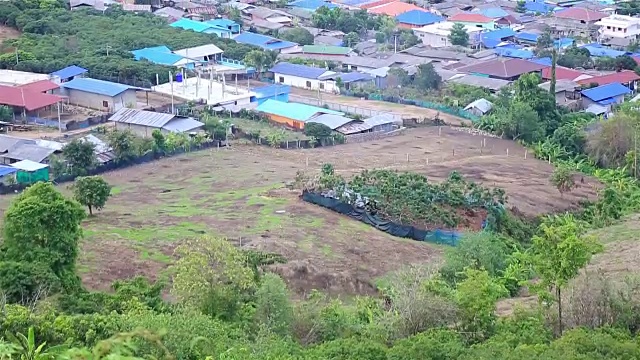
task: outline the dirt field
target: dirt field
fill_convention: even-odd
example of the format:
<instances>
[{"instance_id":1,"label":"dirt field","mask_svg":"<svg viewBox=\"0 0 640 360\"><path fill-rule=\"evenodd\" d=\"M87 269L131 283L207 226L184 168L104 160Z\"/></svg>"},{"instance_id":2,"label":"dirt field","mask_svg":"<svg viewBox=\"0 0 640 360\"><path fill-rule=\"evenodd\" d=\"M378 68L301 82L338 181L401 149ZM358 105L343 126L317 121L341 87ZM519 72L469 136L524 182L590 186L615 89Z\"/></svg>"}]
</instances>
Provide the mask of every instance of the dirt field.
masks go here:
<instances>
[{"instance_id":1,"label":"dirt field","mask_svg":"<svg viewBox=\"0 0 640 360\"><path fill-rule=\"evenodd\" d=\"M0 43L5 40L8 39L15 39L17 38L21 35L19 31L10 27L0 25Z\"/></svg>"},{"instance_id":2,"label":"dirt field","mask_svg":"<svg viewBox=\"0 0 640 360\"><path fill-rule=\"evenodd\" d=\"M533 214L567 208L584 197L595 195L587 185L562 199L548 181L552 166L530 158L524 161L524 151L512 142L488 138L484 149L480 152L481 138L446 128L438 136L438 128L412 129L403 135L374 142L304 150L279 150L251 145L239 145L232 148L197 152L105 174L106 179L114 186L114 194L103 211L86 221L79 268L85 282L89 287L104 289L115 279L141 274L155 278L165 276L165 270L172 261L173 248L183 239L204 234L225 236L241 246L284 255L289 263L273 268L288 280L292 288L300 294L316 287L334 294L356 294L371 293L373 280L402 266L413 263L433 263L439 261L443 248L432 244L395 238L368 226L298 199L299 193L285 189L284 183L293 179L297 170L308 168L309 172L317 172L323 163L333 163L338 171L347 176L366 168L396 168L423 172L437 181L454 169L488 185L504 187L510 196L511 203L526 213ZM5 208L12 197L0 197L0 210Z\"/></svg>"}]
</instances>

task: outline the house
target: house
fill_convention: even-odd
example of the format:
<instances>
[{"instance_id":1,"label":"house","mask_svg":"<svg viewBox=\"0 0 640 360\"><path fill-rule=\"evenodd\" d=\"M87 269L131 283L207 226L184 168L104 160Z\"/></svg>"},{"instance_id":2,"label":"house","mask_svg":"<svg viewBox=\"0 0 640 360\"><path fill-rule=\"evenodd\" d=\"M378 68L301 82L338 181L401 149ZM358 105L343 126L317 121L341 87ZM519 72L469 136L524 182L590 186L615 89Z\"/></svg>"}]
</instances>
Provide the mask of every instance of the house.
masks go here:
<instances>
[{"instance_id":1,"label":"house","mask_svg":"<svg viewBox=\"0 0 640 360\"><path fill-rule=\"evenodd\" d=\"M513 46L506 46L497 47L493 50L495 54L501 57L521 59L532 59L534 56L534 52Z\"/></svg>"},{"instance_id":2,"label":"house","mask_svg":"<svg viewBox=\"0 0 640 360\"><path fill-rule=\"evenodd\" d=\"M70 0L69 2L70 10L88 9L90 8L95 10L102 11L106 10L105 0Z\"/></svg>"},{"instance_id":3,"label":"house","mask_svg":"<svg viewBox=\"0 0 640 360\"><path fill-rule=\"evenodd\" d=\"M424 8L411 4L399 1L392 2L369 8L367 10L369 13L377 15L385 15L393 17L412 10L424 10Z\"/></svg>"},{"instance_id":4,"label":"house","mask_svg":"<svg viewBox=\"0 0 640 360\"><path fill-rule=\"evenodd\" d=\"M11 166L1 165L0 166L0 184L5 185L5 186L9 184L14 182L15 180L16 172L19 170Z\"/></svg>"},{"instance_id":5,"label":"house","mask_svg":"<svg viewBox=\"0 0 640 360\"><path fill-rule=\"evenodd\" d=\"M26 160L31 161L37 163L46 163L51 155L57 151L50 148L39 146L35 144L19 144L9 149L7 153L0 155L3 159L3 164L12 164L21 161Z\"/></svg>"},{"instance_id":6,"label":"house","mask_svg":"<svg viewBox=\"0 0 640 360\"><path fill-rule=\"evenodd\" d=\"M314 37L314 45L323 45L338 46L342 46L344 41L340 38L322 35L321 35L319 36ZM348 46L352 44L347 44L346 44Z\"/></svg>"},{"instance_id":7,"label":"house","mask_svg":"<svg viewBox=\"0 0 640 360\"><path fill-rule=\"evenodd\" d=\"M623 85L633 92L637 89L639 77L634 71L628 70L623 70L623 71L611 73L606 75L596 76L584 79L581 79L577 81L580 85L585 85L596 84L601 86L606 85L613 83L619 83Z\"/></svg>"},{"instance_id":8,"label":"house","mask_svg":"<svg viewBox=\"0 0 640 360\"><path fill-rule=\"evenodd\" d=\"M170 26L176 28L180 28L184 30L189 30L200 33L210 34L214 34L222 38L231 38L231 33L228 29L221 27L204 22L183 18L170 24Z\"/></svg>"},{"instance_id":9,"label":"house","mask_svg":"<svg viewBox=\"0 0 640 360\"><path fill-rule=\"evenodd\" d=\"M254 19L246 24L249 25L256 30L261 33L268 34L275 34L277 30L283 29L286 25L279 23L275 22L271 22L263 19Z\"/></svg>"},{"instance_id":10,"label":"house","mask_svg":"<svg viewBox=\"0 0 640 360\"><path fill-rule=\"evenodd\" d=\"M504 87L508 86L511 82L511 81L493 78L489 78L484 76L471 75L463 74L459 74L448 79L448 83L449 82L465 85L485 88L489 90L493 93L497 93Z\"/></svg>"},{"instance_id":11,"label":"house","mask_svg":"<svg viewBox=\"0 0 640 360\"><path fill-rule=\"evenodd\" d=\"M515 36L515 40L519 43L521 43L527 45L533 45L537 44L537 39L538 41L539 34L526 32L517 32Z\"/></svg>"},{"instance_id":12,"label":"house","mask_svg":"<svg viewBox=\"0 0 640 360\"><path fill-rule=\"evenodd\" d=\"M240 34L241 30L241 25L229 19L223 18L219 18L221 19L214 19L206 21L206 23L220 28L224 28L230 31L232 35Z\"/></svg>"},{"instance_id":13,"label":"house","mask_svg":"<svg viewBox=\"0 0 640 360\"><path fill-rule=\"evenodd\" d=\"M174 54L181 56L186 58L195 60L201 63L205 63L214 62L222 59L223 50L213 44L205 44L207 45L198 46L174 51Z\"/></svg>"},{"instance_id":14,"label":"house","mask_svg":"<svg viewBox=\"0 0 640 360\"><path fill-rule=\"evenodd\" d=\"M0 105L4 105L16 108L22 110L24 116L28 112L37 111L56 105L64 99L59 96L17 87L0 85Z\"/></svg>"},{"instance_id":15,"label":"house","mask_svg":"<svg viewBox=\"0 0 640 360\"><path fill-rule=\"evenodd\" d=\"M295 8L303 9L309 11L314 12L321 7L327 7L328 9L332 9L338 7L338 6L330 2L325 1L321 0L295 0L297 1L289 2L288 6Z\"/></svg>"},{"instance_id":16,"label":"house","mask_svg":"<svg viewBox=\"0 0 640 360\"><path fill-rule=\"evenodd\" d=\"M145 60L155 64L178 67L182 67L194 69L196 61L174 53L166 46L157 46L155 47L151 47L130 51L134 55L134 59L140 61Z\"/></svg>"},{"instance_id":17,"label":"house","mask_svg":"<svg viewBox=\"0 0 640 360\"><path fill-rule=\"evenodd\" d=\"M603 18L595 23L599 28L598 31L598 38L601 41L605 39L623 39L629 42L640 38L640 18L623 15L610 15L610 16Z\"/></svg>"},{"instance_id":18,"label":"house","mask_svg":"<svg viewBox=\"0 0 640 360\"><path fill-rule=\"evenodd\" d=\"M493 108L493 104L487 100L483 98L474 101L467 105L464 109L464 110L469 112L477 116L482 116L486 114Z\"/></svg>"},{"instance_id":19,"label":"house","mask_svg":"<svg viewBox=\"0 0 640 360\"><path fill-rule=\"evenodd\" d=\"M500 28L512 28L521 27L522 22L521 19L517 18L513 15L509 15L501 18L495 19L496 26Z\"/></svg>"},{"instance_id":20,"label":"house","mask_svg":"<svg viewBox=\"0 0 640 360\"><path fill-rule=\"evenodd\" d=\"M447 21L424 26L419 28L413 28L413 32L421 41L425 45L435 48L444 47L448 47L452 45L449 38L454 22ZM469 45L474 46L479 44L481 39L480 35L485 29L476 27L472 25L465 25L465 29L469 35Z\"/></svg>"},{"instance_id":21,"label":"house","mask_svg":"<svg viewBox=\"0 0 640 360\"><path fill-rule=\"evenodd\" d=\"M362 56L369 56L375 54L378 50L378 44L377 44L373 41L363 41L353 46L355 52Z\"/></svg>"},{"instance_id":22,"label":"house","mask_svg":"<svg viewBox=\"0 0 640 360\"><path fill-rule=\"evenodd\" d=\"M362 121L357 121L353 119L346 117L342 115L332 114L321 114L306 123L317 123L322 124L328 127L332 130L335 130L347 124L355 122L360 123Z\"/></svg>"},{"instance_id":23,"label":"house","mask_svg":"<svg viewBox=\"0 0 640 360\"><path fill-rule=\"evenodd\" d=\"M610 84L604 85L584 90L581 92L584 108L594 104L606 107L610 111L614 104L621 104L624 100L625 95L632 93L627 87L619 83L612 83Z\"/></svg>"},{"instance_id":24,"label":"house","mask_svg":"<svg viewBox=\"0 0 640 360\"><path fill-rule=\"evenodd\" d=\"M203 21L213 19L218 13L216 6L198 6L196 7L188 8L185 17L190 18L194 20Z\"/></svg>"},{"instance_id":25,"label":"house","mask_svg":"<svg viewBox=\"0 0 640 360\"><path fill-rule=\"evenodd\" d=\"M18 86L19 88L34 92L52 94L59 90L60 85L48 80L41 80L36 82L20 85Z\"/></svg>"},{"instance_id":26,"label":"house","mask_svg":"<svg viewBox=\"0 0 640 360\"><path fill-rule=\"evenodd\" d=\"M67 96L70 103L76 105L107 112L113 112L126 107L133 108L137 105L136 91L145 90L140 88L128 85L106 81L88 78L78 78L62 84L62 88L63 94Z\"/></svg>"},{"instance_id":27,"label":"house","mask_svg":"<svg viewBox=\"0 0 640 360\"><path fill-rule=\"evenodd\" d=\"M410 29L418 27L421 27L432 24L445 21L444 18L433 13L422 10L411 10L396 16L397 26L401 28L405 28Z\"/></svg>"},{"instance_id":28,"label":"house","mask_svg":"<svg viewBox=\"0 0 640 360\"><path fill-rule=\"evenodd\" d=\"M495 20L481 14L473 13L460 13L455 15L448 18L449 22L457 23L461 23L466 26L487 30L492 30L496 29Z\"/></svg>"},{"instance_id":29,"label":"house","mask_svg":"<svg viewBox=\"0 0 640 360\"><path fill-rule=\"evenodd\" d=\"M313 120L316 117L322 114L344 115L344 113L332 110L299 103L287 103L269 99L257 107L256 111L265 113L271 121L297 129L302 130L306 122Z\"/></svg>"},{"instance_id":30,"label":"house","mask_svg":"<svg viewBox=\"0 0 640 360\"><path fill-rule=\"evenodd\" d=\"M599 26L595 24L602 19L608 16L608 14L578 7L571 7L564 10L558 11L554 13L547 24L552 28L552 34L562 36L578 36L591 38L597 35Z\"/></svg>"},{"instance_id":31,"label":"house","mask_svg":"<svg viewBox=\"0 0 640 360\"><path fill-rule=\"evenodd\" d=\"M127 11L138 13L141 13L145 12L150 13L152 10L151 5L145 4L122 3L121 6L122 6L122 10Z\"/></svg>"},{"instance_id":32,"label":"house","mask_svg":"<svg viewBox=\"0 0 640 360\"><path fill-rule=\"evenodd\" d=\"M255 102L259 105L265 102L270 99L285 102L289 102L289 95L291 90L290 86L284 85L274 84L276 85L269 85L252 89L256 96L251 97L251 102Z\"/></svg>"},{"instance_id":33,"label":"house","mask_svg":"<svg viewBox=\"0 0 640 360\"><path fill-rule=\"evenodd\" d=\"M165 134L170 133L189 133L201 131L205 124L189 117L182 117L172 114L154 112L150 111L125 108L121 108L108 119L115 123L116 130L129 130L141 137L151 137L154 130L158 130Z\"/></svg>"},{"instance_id":34,"label":"house","mask_svg":"<svg viewBox=\"0 0 640 360\"><path fill-rule=\"evenodd\" d=\"M264 50L268 50L277 51L294 47L298 45L298 44L291 42L282 40L272 37L266 35L258 34L250 32L244 32L236 36L232 39L239 43L256 46L261 48Z\"/></svg>"},{"instance_id":35,"label":"house","mask_svg":"<svg viewBox=\"0 0 640 360\"><path fill-rule=\"evenodd\" d=\"M481 38L482 43L486 48L493 49L499 45L503 42L508 41L512 39L516 36L516 32L509 28L503 28L491 31L482 33Z\"/></svg>"},{"instance_id":36,"label":"house","mask_svg":"<svg viewBox=\"0 0 640 360\"><path fill-rule=\"evenodd\" d=\"M288 63L286 62L281 62L268 70L273 73L275 83L280 84L289 85L295 87L313 90L335 93L338 91L334 81L329 79L329 77L336 74L335 72L326 70L326 69Z\"/></svg>"},{"instance_id":37,"label":"house","mask_svg":"<svg viewBox=\"0 0 640 360\"><path fill-rule=\"evenodd\" d=\"M73 80L74 78L81 77L88 72L88 70L75 65L69 66L49 74L51 77L59 79L61 83L67 82Z\"/></svg>"},{"instance_id":38,"label":"house","mask_svg":"<svg viewBox=\"0 0 640 360\"><path fill-rule=\"evenodd\" d=\"M332 75L327 76L327 79L335 81L341 83L345 90L349 90L355 87L371 84L373 85L375 77L371 74L356 72L349 72L347 73L339 73Z\"/></svg>"},{"instance_id":39,"label":"house","mask_svg":"<svg viewBox=\"0 0 640 360\"><path fill-rule=\"evenodd\" d=\"M285 12L277 10L273 10L265 7L256 7L256 8L249 10L248 13L250 15L251 21L260 20L264 20L273 23L280 24L284 26L291 25L293 20Z\"/></svg>"},{"instance_id":40,"label":"house","mask_svg":"<svg viewBox=\"0 0 640 360\"><path fill-rule=\"evenodd\" d=\"M285 9L284 12L288 14L292 19L293 20L293 24L296 25L302 22L310 21L312 19L313 13L312 11L307 10L300 8L291 8L289 9Z\"/></svg>"},{"instance_id":41,"label":"house","mask_svg":"<svg viewBox=\"0 0 640 360\"><path fill-rule=\"evenodd\" d=\"M165 7L155 11L153 14L160 17L167 19L170 22L174 22L184 17L186 13L185 11L171 7Z\"/></svg>"},{"instance_id":42,"label":"house","mask_svg":"<svg viewBox=\"0 0 640 360\"><path fill-rule=\"evenodd\" d=\"M18 170L16 174L16 179L17 183L22 184L29 184L34 183L40 181L49 181L49 165L29 160L21 160L10 165Z\"/></svg>"},{"instance_id":43,"label":"house","mask_svg":"<svg viewBox=\"0 0 640 360\"><path fill-rule=\"evenodd\" d=\"M581 46L580 47L588 50L590 55L594 57L613 57L613 58L624 55L627 53L624 51L615 50L604 47L599 44L595 43L593 44L589 44Z\"/></svg>"},{"instance_id":44,"label":"house","mask_svg":"<svg viewBox=\"0 0 640 360\"><path fill-rule=\"evenodd\" d=\"M582 107L581 85L571 80L557 80L555 86L555 100L557 105L568 109L574 111L580 110ZM550 91L551 82L546 82L538 85L541 88L547 91Z\"/></svg>"},{"instance_id":45,"label":"house","mask_svg":"<svg viewBox=\"0 0 640 360\"><path fill-rule=\"evenodd\" d=\"M577 70L560 66L556 66L555 74L556 80L562 80L577 81L576 79L584 76L585 74ZM552 76L552 70L550 66L542 70L542 80L551 80Z\"/></svg>"},{"instance_id":46,"label":"house","mask_svg":"<svg viewBox=\"0 0 640 360\"><path fill-rule=\"evenodd\" d=\"M304 58L304 55L323 55L339 61L344 58L351 56L355 54L351 48L339 46L321 45L306 45L302 46L298 46L293 48L282 50L282 54L296 54L301 55L298 57Z\"/></svg>"},{"instance_id":47,"label":"house","mask_svg":"<svg viewBox=\"0 0 640 360\"><path fill-rule=\"evenodd\" d=\"M524 5L525 11L526 13L531 14L547 14L552 12L554 8L554 6L553 5L549 5L545 3L542 1L526 1Z\"/></svg>"},{"instance_id":48,"label":"house","mask_svg":"<svg viewBox=\"0 0 640 360\"><path fill-rule=\"evenodd\" d=\"M477 63L457 68L457 71L482 76L498 79L513 81L517 80L521 75L534 72L535 73L541 73L542 70L548 66L520 59L510 59L498 58L491 60Z\"/></svg>"},{"instance_id":49,"label":"house","mask_svg":"<svg viewBox=\"0 0 640 360\"><path fill-rule=\"evenodd\" d=\"M361 133L378 132L389 132L397 129L398 125L392 115L388 114L381 114L366 119L361 122L352 122L341 126L334 130L345 135L353 135Z\"/></svg>"}]
</instances>

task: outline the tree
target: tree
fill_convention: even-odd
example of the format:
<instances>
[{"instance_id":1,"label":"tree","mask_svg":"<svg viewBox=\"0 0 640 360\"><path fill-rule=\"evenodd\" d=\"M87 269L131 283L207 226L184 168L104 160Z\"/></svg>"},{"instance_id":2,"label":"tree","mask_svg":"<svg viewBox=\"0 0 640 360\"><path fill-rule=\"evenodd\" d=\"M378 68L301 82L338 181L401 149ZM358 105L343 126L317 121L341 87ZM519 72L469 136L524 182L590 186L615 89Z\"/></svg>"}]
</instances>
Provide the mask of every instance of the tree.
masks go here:
<instances>
[{"instance_id":1,"label":"tree","mask_svg":"<svg viewBox=\"0 0 640 360\"><path fill-rule=\"evenodd\" d=\"M155 129L152 133L152 137L154 142L154 152L163 154L166 152L167 148L166 139L164 135L159 129Z\"/></svg>"},{"instance_id":2,"label":"tree","mask_svg":"<svg viewBox=\"0 0 640 360\"><path fill-rule=\"evenodd\" d=\"M512 251L506 239L499 235L489 232L484 232L475 234L465 234L460 241L455 247L447 248L445 252L445 262L440 271L444 279L453 284L464 277L464 272L465 268L469 268L487 271L491 277L499 277L507 266L507 258Z\"/></svg>"},{"instance_id":3,"label":"tree","mask_svg":"<svg viewBox=\"0 0 640 360\"><path fill-rule=\"evenodd\" d=\"M279 34L281 39L297 43L300 45L314 45L314 36L306 29L302 27L295 27Z\"/></svg>"},{"instance_id":4,"label":"tree","mask_svg":"<svg viewBox=\"0 0 640 360\"><path fill-rule=\"evenodd\" d=\"M622 112L618 112L615 116L600 124L595 130L590 132L587 137L587 154L600 165L604 167L609 167L624 166L626 155L631 151L635 150L637 145L637 134L640 118L638 115Z\"/></svg>"},{"instance_id":5,"label":"tree","mask_svg":"<svg viewBox=\"0 0 640 360\"><path fill-rule=\"evenodd\" d=\"M81 237L80 223L86 215L80 204L72 200L67 199L50 184L39 182L28 188L14 200L4 214L4 232L2 248L0 250L0 263L13 263L17 267L30 268L29 274L39 273L38 277L43 279L51 278L44 273L50 272L58 279L58 283L65 289L74 289L81 285L75 271L75 266L78 253L78 242ZM0 275L0 288L5 289L7 284L12 286L21 284L15 280ZM23 293L24 298L29 298L38 289L29 288L30 293ZM46 283L38 284L51 291L55 291Z\"/></svg>"},{"instance_id":6,"label":"tree","mask_svg":"<svg viewBox=\"0 0 640 360\"><path fill-rule=\"evenodd\" d=\"M305 125L304 131L305 135L319 139L326 138L331 136L332 132L331 128L323 124L311 122Z\"/></svg>"},{"instance_id":7,"label":"tree","mask_svg":"<svg viewBox=\"0 0 640 360\"><path fill-rule=\"evenodd\" d=\"M356 32L351 32L347 34L346 34L343 39L343 46L349 47L353 47L354 46L360 42L360 37L358 33Z\"/></svg>"},{"instance_id":8,"label":"tree","mask_svg":"<svg viewBox=\"0 0 640 360\"><path fill-rule=\"evenodd\" d=\"M529 262L541 282L533 287L537 289L541 300L547 304L554 302L557 304L558 332L561 336L563 331L562 314L562 298L561 290L571 279L577 275L579 270L584 267L595 253L601 251L602 247L594 237L584 235L585 226L578 223L570 214L559 217L551 218L541 224L537 235L532 238L532 245L529 251Z\"/></svg>"},{"instance_id":9,"label":"tree","mask_svg":"<svg viewBox=\"0 0 640 360\"><path fill-rule=\"evenodd\" d=\"M258 74L263 72L266 69L271 67L275 62L277 54L271 51L252 50L244 56L244 61L246 65L250 66L255 68Z\"/></svg>"},{"instance_id":10,"label":"tree","mask_svg":"<svg viewBox=\"0 0 640 360\"><path fill-rule=\"evenodd\" d=\"M93 215L93 209L101 210L104 206L110 195L111 187L101 176L89 176L87 177L81 177L77 178L73 186L74 198L81 204L88 207L90 216Z\"/></svg>"},{"instance_id":11,"label":"tree","mask_svg":"<svg viewBox=\"0 0 640 360\"><path fill-rule=\"evenodd\" d=\"M46 348L46 342L37 345L35 338L34 327L29 327L27 337L21 333L14 335L8 332L6 333L7 337L15 346L16 344L21 359L26 360L46 360L53 359L67 348L61 345Z\"/></svg>"},{"instance_id":12,"label":"tree","mask_svg":"<svg viewBox=\"0 0 640 360\"><path fill-rule=\"evenodd\" d=\"M454 23L451 29L451 31L448 37L452 45L464 46L464 47L468 46L469 42L469 35L466 29L464 24L460 23Z\"/></svg>"},{"instance_id":13,"label":"tree","mask_svg":"<svg viewBox=\"0 0 640 360\"><path fill-rule=\"evenodd\" d=\"M526 8L525 6L526 2L522 0L518 0L520 1L517 1L517 5L515 9L516 12L519 13L524 13L526 12Z\"/></svg>"},{"instance_id":14,"label":"tree","mask_svg":"<svg viewBox=\"0 0 640 360\"><path fill-rule=\"evenodd\" d=\"M293 310L288 291L285 283L278 275L271 273L266 273L263 277L259 288L256 293L256 308L255 317L256 323L277 334L284 336L289 334L293 314Z\"/></svg>"},{"instance_id":15,"label":"tree","mask_svg":"<svg viewBox=\"0 0 640 360\"><path fill-rule=\"evenodd\" d=\"M435 70L433 64L430 63L426 64L421 64L418 66L418 70L414 80L414 85L420 89L425 90L431 89L436 90L440 87L442 83L442 79L439 74Z\"/></svg>"},{"instance_id":16,"label":"tree","mask_svg":"<svg viewBox=\"0 0 640 360\"><path fill-rule=\"evenodd\" d=\"M556 187L562 196L564 193L569 192L576 186L573 174L570 168L566 166L559 166L555 168L550 180L552 184Z\"/></svg>"},{"instance_id":17,"label":"tree","mask_svg":"<svg viewBox=\"0 0 640 360\"><path fill-rule=\"evenodd\" d=\"M636 62L631 56L625 55L621 55L615 58L615 66L617 71L626 70L633 70L638 66Z\"/></svg>"},{"instance_id":18,"label":"tree","mask_svg":"<svg viewBox=\"0 0 640 360\"><path fill-rule=\"evenodd\" d=\"M131 131L127 130L122 131L118 130L112 130L108 135L108 145L112 148L115 155L115 160L118 162L126 162L134 159L137 154L137 150L135 145L135 141L136 137Z\"/></svg>"},{"instance_id":19,"label":"tree","mask_svg":"<svg viewBox=\"0 0 640 360\"><path fill-rule=\"evenodd\" d=\"M172 293L184 305L201 311L206 314L228 320L236 317L247 293L255 289L254 274L252 270L247 264L247 256L234 246L231 242L224 238L200 237L200 238L189 240L175 250L179 258L172 268L174 274L173 281Z\"/></svg>"},{"instance_id":20,"label":"tree","mask_svg":"<svg viewBox=\"0 0 640 360\"><path fill-rule=\"evenodd\" d=\"M97 162L95 152L95 145L87 141L76 139L65 145L63 149L63 155L71 169L71 173L74 175L85 175L87 171L93 169Z\"/></svg>"}]
</instances>

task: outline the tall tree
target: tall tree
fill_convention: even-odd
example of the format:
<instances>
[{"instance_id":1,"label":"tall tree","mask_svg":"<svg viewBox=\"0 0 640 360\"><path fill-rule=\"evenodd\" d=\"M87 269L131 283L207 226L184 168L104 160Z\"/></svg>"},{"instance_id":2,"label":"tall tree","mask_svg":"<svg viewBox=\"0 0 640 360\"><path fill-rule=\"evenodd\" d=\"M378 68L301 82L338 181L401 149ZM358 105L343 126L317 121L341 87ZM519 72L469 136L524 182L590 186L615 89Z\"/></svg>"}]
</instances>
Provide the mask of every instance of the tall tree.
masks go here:
<instances>
[{"instance_id":1,"label":"tall tree","mask_svg":"<svg viewBox=\"0 0 640 360\"><path fill-rule=\"evenodd\" d=\"M93 215L93 209L101 210L104 206L111 193L111 186L100 176L90 176L86 177L81 177L77 178L73 186L72 185L75 200L81 204L88 207L89 215Z\"/></svg>"},{"instance_id":2,"label":"tall tree","mask_svg":"<svg viewBox=\"0 0 640 360\"><path fill-rule=\"evenodd\" d=\"M469 45L469 35L465 27L462 23L454 23L451 29L450 33L448 37L452 45L465 46L465 47Z\"/></svg>"},{"instance_id":3,"label":"tall tree","mask_svg":"<svg viewBox=\"0 0 640 360\"><path fill-rule=\"evenodd\" d=\"M66 145L63 149L63 155L71 169L71 173L74 175L85 175L87 171L93 169L97 162L95 152L95 145L87 141L76 139Z\"/></svg>"},{"instance_id":4,"label":"tall tree","mask_svg":"<svg viewBox=\"0 0 640 360\"><path fill-rule=\"evenodd\" d=\"M533 237L529 255L530 262L535 273L540 278L540 283L533 287L538 291L541 300L548 304L555 302L557 304L558 332L561 336L563 331L562 306L562 289L590 260L593 254L601 251L602 247L595 238L584 234L585 226L577 221L570 215L551 218L540 225L538 234Z\"/></svg>"},{"instance_id":5,"label":"tall tree","mask_svg":"<svg viewBox=\"0 0 640 360\"><path fill-rule=\"evenodd\" d=\"M430 63L426 64L422 64L418 66L418 70L414 80L414 85L420 89L425 90L433 89L434 90L439 89L442 83L442 79L440 75L435 71L433 64Z\"/></svg>"},{"instance_id":6,"label":"tall tree","mask_svg":"<svg viewBox=\"0 0 640 360\"><path fill-rule=\"evenodd\" d=\"M314 44L314 36L306 29L302 27L296 27L280 33L279 35L281 39L297 43L301 45L310 45Z\"/></svg>"}]
</instances>

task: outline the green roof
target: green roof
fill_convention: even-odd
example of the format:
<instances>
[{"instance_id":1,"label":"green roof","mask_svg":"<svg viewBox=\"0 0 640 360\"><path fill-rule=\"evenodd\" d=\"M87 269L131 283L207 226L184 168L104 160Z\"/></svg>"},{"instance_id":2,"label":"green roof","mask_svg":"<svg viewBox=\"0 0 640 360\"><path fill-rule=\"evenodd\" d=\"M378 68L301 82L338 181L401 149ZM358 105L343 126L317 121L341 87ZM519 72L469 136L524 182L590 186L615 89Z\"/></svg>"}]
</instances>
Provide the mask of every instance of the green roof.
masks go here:
<instances>
[{"instance_id":1,"label":"green roof","mask_svg":"<svg viewBox=\"0 0 640 360\"><path fill-rule=\"evenodd\" d=\"M264 113L276 115L292 119L303 122L305 122L315 115L318 114L325 114L344 115L344 113L332 110L309 105L297 103L288 103L269 99L257 107L256 110Z\"/></svg>"},{"instance_id":2,"label":"green roof","mask_svg":"<svg viewBox=\"0 0 640 360\"><path fill-rule=\"evenodd\" d=\"M349 54L352 50L351 48L338 46L322 45L303 45L303 53L323 54L326 55L345 55Z\"/></svg>"}]
</instances>

